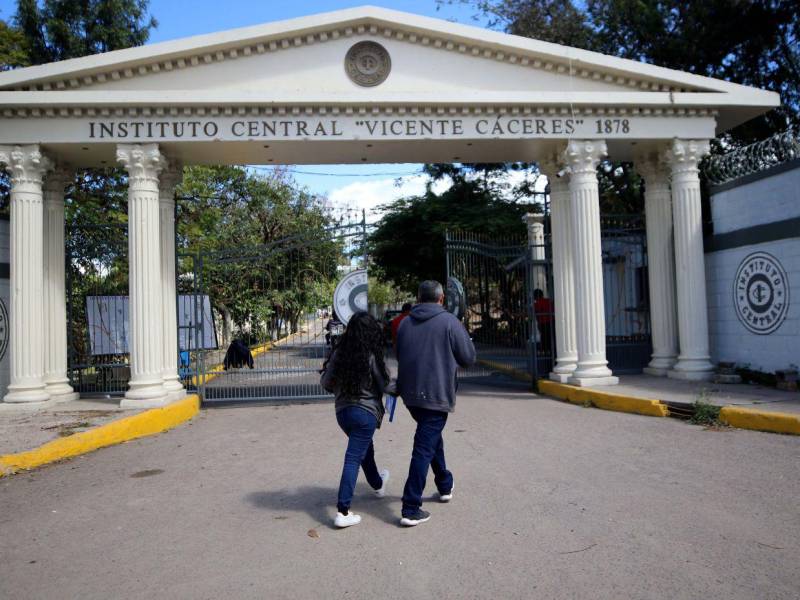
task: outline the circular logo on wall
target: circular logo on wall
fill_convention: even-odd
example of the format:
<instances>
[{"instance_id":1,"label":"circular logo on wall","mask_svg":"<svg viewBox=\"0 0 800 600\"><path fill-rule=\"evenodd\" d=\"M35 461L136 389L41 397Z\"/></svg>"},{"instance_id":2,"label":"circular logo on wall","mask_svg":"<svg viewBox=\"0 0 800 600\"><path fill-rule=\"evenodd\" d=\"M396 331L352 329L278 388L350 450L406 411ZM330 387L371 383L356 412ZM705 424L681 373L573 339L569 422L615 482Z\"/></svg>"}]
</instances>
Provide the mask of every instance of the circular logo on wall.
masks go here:
<instances>
[{"instance_id":1,"label":"circular logo on wall","mask_svg":"<svg viewBox=\"0 0 800 600\"><path fill-rule=\"evenodd\" d=\"M391 69L391 61L388 51L378 43L369 41L363 41L355 44L348 50L345 60L345 67L348 77L355 83L361 86L368 87L379 85L387 78Z\"/></svg>"},{"instance_id":2,"label":"circular logo on wall","mask_svg":"<svg viewBox=\"0 0 800 600\"><path fill-rule=\"evenodd\" d=\"M779 261L773 256L764 252L757 252L746 257L739 266L734 282L733 291L734 304L737 316L744 326L751 332L762 335L770 334L777 330L786 318L789 304L789 291L786 273Z\"/></svg>"},{"instance_id":3,"label":"circular logo on wall","mask_svg":"<svg viewBox=\"0 0 800 600\"><path fill-rule=\"evenodd\" d=\"M9 342L9 324L8 311L4 301L0 298L0 362L4 359L6 354Z\"/></svg>"},{"instance_id":4,"label":"circular logo on wall","mask_svg":"<svg viewBox=\"0 0 800 600\"><path fill-rule=\"evenodd\" d=\"M357 270L348 274L340 281L335 290L334 295L334 308L340 320L346 324L354 313L360 311L366 311L368 307L368 278L366 270Z\"/></svg>"}]
</instances>

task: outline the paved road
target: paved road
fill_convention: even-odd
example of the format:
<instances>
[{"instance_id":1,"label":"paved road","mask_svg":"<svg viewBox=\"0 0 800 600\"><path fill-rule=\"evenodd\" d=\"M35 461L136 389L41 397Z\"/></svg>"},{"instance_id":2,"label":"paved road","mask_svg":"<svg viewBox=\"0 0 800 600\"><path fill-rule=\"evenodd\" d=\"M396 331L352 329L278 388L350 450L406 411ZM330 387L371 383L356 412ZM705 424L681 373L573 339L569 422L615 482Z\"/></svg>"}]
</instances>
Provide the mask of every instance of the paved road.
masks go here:
<instances>
[{"instance_id":1,"label":"paved road","mask_svg":"<svg viewBox=\"0 0 800 600\"><path fill-rule=\"evenodd\" d=\"M800 588L800 476L800 438L745 431L709 431L682 422L587 409L511 391L466 388L446 431L446 449L457 482L452 504L426 503L433 520L414 529L398 528L400 496L411 443L411 419L402 408L397 423L386 423L376 438L378 462L394 472L388 498L379 501L360 481L354 506L365 518L360 526L338 532L329 527L344 447L329 404L206 410L191 424L163 435L122 445L25 475L0 480L0 599L98 598L367 598L488 598L611 598L796 599Z\"/></svg>"}]
</instances>

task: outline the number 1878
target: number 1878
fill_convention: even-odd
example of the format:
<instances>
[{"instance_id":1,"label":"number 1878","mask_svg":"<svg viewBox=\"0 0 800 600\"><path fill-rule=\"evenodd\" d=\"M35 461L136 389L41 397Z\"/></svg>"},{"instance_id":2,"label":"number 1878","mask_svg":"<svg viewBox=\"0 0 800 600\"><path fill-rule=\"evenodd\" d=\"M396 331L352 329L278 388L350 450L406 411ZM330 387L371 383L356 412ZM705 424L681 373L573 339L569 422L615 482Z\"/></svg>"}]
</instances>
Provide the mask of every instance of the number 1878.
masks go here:
<instances>
[{"instance_id":1,"label":"number 1878","mask_svg":"<svg viewBox=\"0 0 800 600\"><path fill-rule=\"evenodd\" d=\"M630 131L629 119L607 119L603 120L599 119L595 121L597 129L596 134L610 134L629 133Z\"/></svg>"}]
</instances>

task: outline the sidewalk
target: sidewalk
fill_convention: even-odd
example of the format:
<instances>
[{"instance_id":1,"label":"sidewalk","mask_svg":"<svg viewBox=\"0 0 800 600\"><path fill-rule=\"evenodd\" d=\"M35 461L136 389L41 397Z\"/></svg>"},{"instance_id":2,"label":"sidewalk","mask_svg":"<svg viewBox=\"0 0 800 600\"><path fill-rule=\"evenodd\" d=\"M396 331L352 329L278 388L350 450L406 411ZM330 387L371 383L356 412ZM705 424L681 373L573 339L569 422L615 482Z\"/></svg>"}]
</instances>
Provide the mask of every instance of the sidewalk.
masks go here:
<instances>
[{"instance_id":1,"label":"sidewalk","mask_svg":"<svg viewBox=\"0 0 800 600\"><path fill-rule=\"evenodd\" d=\"M119 398L111 397L87 398L41 408L34 409L6 404L0 405L0 456L30 450L52 441L105 424L117 419L141 413L144 409L140 410L120 409Z\"/></svg>"},{"instance_id":2,"label":"sidewalk","mask_svg":"<svg viewBox=\"0 0 800 600\"><path fill-rule=\"evenodd\" d=\"M100 448L118 444L165 431L193 418L199 410L199 398L194 394L162 407L137 410L120 409L116 404L117 399L105 398L92 400L86 399L34 409L9 405L0 405L0 477L35 468L42 465L87 453Z\"/></svg>"},{"instance_id":3,"label":"sidewalk","mask_svg":"<svg viewBox=\"0 0 800 600\"><path fill-rule=\"evenodd\" d=\"M654 416L685 417L692 415L696 401L721 407L719 418L721 422L736 427L776 433L800 434L800 393L783 391L758 385L684 381L646 375L621 375L619 385L593 388L581 388L540 379L537 387L541 394L580 404L611 410ZM480 361L485 366L519 379L530 381L531 375L526 371L504 361Z\"/></svg>"}]
</instances>

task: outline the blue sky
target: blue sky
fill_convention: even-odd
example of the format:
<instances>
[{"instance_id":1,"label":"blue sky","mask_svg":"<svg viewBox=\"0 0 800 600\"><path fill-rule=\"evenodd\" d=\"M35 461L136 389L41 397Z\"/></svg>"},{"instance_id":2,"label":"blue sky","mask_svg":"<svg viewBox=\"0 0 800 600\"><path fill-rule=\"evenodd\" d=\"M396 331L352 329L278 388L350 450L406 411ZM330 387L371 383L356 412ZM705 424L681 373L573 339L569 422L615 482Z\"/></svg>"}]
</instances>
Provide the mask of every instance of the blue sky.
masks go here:
<instances>
[{"instance_id":1,"label":"blue sky","mask_svg":"<svg viewBox=\"0 0 800 600\"><path fill-rule=\"evenodd\" d=\"M150 11L160 24L151 34L150 43L158 42L218 31L348 8L368 4L474 25L485 26L485 19L476 21L474 6L458 3L439 6L435 0L350 1L344 0L304 0L291 2L283 0L150 0ZM391 198L413 193L421 193L424 188L424 178L418 175L421 165L307 165L297 169L296 180L314 192L327 194L338 203L351 201L359 206L374 206L380 197L387 201ZM0 19L10 20L16 10L16 0L0 0ZM401 186L396 185L398 177L403 175ZM311 175L306 173L324 173L328 175Z\"/></svg>"}]
</instances>

